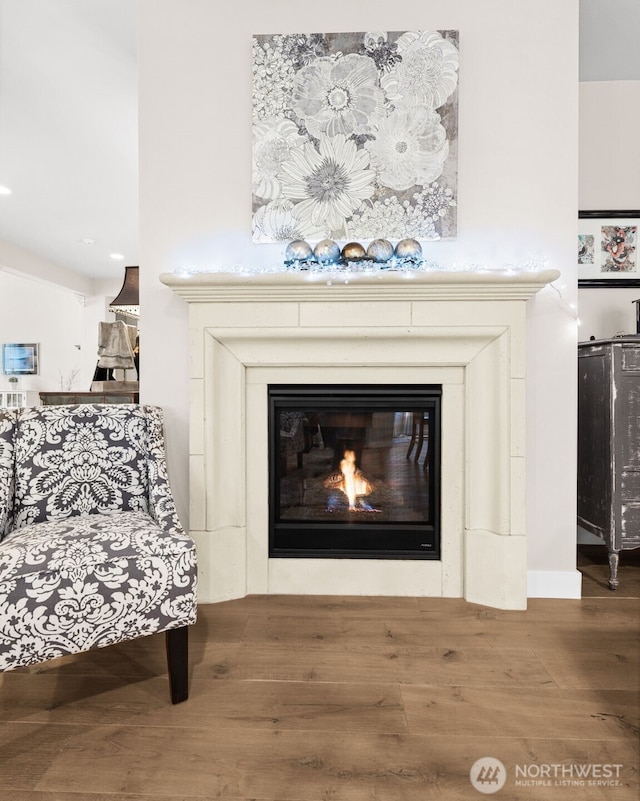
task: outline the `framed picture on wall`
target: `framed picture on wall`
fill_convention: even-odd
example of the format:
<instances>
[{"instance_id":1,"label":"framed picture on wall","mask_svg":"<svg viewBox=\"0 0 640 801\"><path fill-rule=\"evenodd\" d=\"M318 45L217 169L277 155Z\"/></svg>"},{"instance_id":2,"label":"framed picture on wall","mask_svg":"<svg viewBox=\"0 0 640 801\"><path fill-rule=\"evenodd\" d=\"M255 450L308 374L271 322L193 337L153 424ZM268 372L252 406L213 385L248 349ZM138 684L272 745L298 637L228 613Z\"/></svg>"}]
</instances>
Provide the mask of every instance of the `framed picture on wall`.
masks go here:
<instances>
[{"instance_id":1,"label":"framed picture on wall","mask_svg":"<svg viewBox=\"0 0 640 801\"><path fill-rule=\"evenodd\" d=\"M254 243L281 243L289 241L360 240L415 238L432 241L457 238L458 178L458 79L460 47L458 30L364 30L359 31L256 34L253 38L252 237Z\"/></svg>"},{"instance_id":2,"label":"framed picture on wall","mask_svg":"<svg viewBox=\"0 0 640 801\"><path fill-rule=\"evenodd\" d=\"M34 375L38 373L38 344L32 343L6 343L2 345L2 370L4 375L14 376L27 375Z\"/></svg>"},{"instance_id":3,"label":"framed picture on wall","mask_svg":"<svg viewBox=\"0 0 640 801\"><path fill-rule=\"evenodd\" d=\"M578 287L625 287L640 286L640 254L638 250L640 227L640 210L627 210L593 211L579 211L579 220L577 250L578 270Z\"/></svg>"}]
</instances>

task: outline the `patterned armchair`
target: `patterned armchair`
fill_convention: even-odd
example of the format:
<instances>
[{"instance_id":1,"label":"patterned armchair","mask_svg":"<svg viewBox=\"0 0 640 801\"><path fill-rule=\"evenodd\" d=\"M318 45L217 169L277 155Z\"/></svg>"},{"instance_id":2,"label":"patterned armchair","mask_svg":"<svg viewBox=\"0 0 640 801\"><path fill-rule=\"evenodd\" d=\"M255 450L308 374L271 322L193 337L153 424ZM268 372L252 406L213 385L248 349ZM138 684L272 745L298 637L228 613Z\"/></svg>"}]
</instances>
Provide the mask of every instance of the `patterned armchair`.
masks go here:
<instances>
[{"instance_id":1,"label":"patterned armchair","mask_svg":"<svg viewBox=\"0 0 640 801\"><path fill-rule=\"evenodd\" d=\"M188 627L196 620L196 557L194 543L184 532L178 520L167 476L161 410L152 406L83 404L0 410L0 672L164 631L166 636L169 679L173 704L188 697Z\"/></svg>"}]
</instances>

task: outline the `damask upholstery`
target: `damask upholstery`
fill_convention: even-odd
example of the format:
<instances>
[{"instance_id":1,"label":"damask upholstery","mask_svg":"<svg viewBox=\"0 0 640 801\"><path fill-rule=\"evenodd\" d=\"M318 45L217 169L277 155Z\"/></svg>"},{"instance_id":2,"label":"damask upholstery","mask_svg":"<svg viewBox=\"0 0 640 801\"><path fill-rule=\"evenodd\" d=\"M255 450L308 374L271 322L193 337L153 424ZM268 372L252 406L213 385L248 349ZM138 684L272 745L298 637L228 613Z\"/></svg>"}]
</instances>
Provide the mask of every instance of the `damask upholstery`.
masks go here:
<instances>
[{"instance_id":1,"label":"damask upholstery","mask_svg":"<svg viewBox=\"0 0 640 801\"><path fill-rule=\"evenodd\" d=\"M166 470L162 414L157 407L128 404L82 405L0 410L0 669L5 671L163 631L167 632L167 651L173 703L186 699L188 691L186 628L196 620L196 548L178 520Z\"/></svg>"},{"instance_id":2,"label":"damask upholstery","mask_svg":"<svg viewBox=\"0 0 640 801\"><path fill-rule=\"evenodd\" d=\"M0 541L12 526L13 516L13 505L14 479L15 473L13 460L15 428L15 410L0 409Z\"/></svg>"}]
</instances>

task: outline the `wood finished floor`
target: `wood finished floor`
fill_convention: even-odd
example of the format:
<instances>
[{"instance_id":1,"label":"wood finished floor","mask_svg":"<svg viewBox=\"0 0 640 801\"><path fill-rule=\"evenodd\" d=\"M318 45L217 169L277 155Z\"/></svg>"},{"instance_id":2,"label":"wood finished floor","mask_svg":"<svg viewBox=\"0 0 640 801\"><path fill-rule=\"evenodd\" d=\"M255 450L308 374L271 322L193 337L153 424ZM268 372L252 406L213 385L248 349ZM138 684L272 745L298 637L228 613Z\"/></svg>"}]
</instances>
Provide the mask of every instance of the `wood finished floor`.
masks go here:
<instances>
[{"instance_id":1,"label":"wood finished floor","mask_svg":"<svg viewBox=\"0 0 640 801\"><path fill-rule=\"evenodd\" d=\"M203 801L210 799L301 801L471 801L485 797L513 801L634 800L639 796L639 551L622 559L620 591L606 590L606 556L588 548L579 556L587 595L581 601L531 600L526 612L504 612L455 599L259 596L202 607L198 624L192 629L191 699L178 707L169 704L162 635L0 675L0 801ZM620 764L620 786L516 785L515 766L583 765ZM501 760L509 771L505 785L495 796L484 796L471 786L468 775L474 761L489 755Z\"/></svg>"}]
</instances>

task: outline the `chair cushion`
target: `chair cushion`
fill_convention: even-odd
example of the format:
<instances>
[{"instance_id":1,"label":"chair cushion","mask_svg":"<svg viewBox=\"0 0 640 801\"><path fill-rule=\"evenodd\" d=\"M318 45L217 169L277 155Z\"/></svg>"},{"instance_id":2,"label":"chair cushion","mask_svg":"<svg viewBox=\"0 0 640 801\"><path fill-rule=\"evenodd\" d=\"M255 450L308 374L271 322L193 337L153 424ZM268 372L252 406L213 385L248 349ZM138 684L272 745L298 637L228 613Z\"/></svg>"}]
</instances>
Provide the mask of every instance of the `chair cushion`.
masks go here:
<instances>
[{"instance_id":1,"label":"chair cushion","mask_svg":"<svg viewBox=\"0 0 640 801\"><path fill-rule=\"evenodd\" d=\"M74 516L65 520L28 525L9 534L0 545L0 671L98 647L195 622L195 545L186 534L162 530L145 511Z\"/></svg>"},{"instance_id":2,"label":"chair cushion","mask_svg":"<svg viewBox=\"0 0 640 801\"><path fill-rule=\"evenodd\" d=\"M74 515L102 513L118 510L147 510L148 476L146 462L146 422L144 410L134 405L97 406L85 405L38 407L22 410L18 417L15 441L16 475L14 524L16 528L42 521L63 519Z\"/></svg>"}]
</instances>

